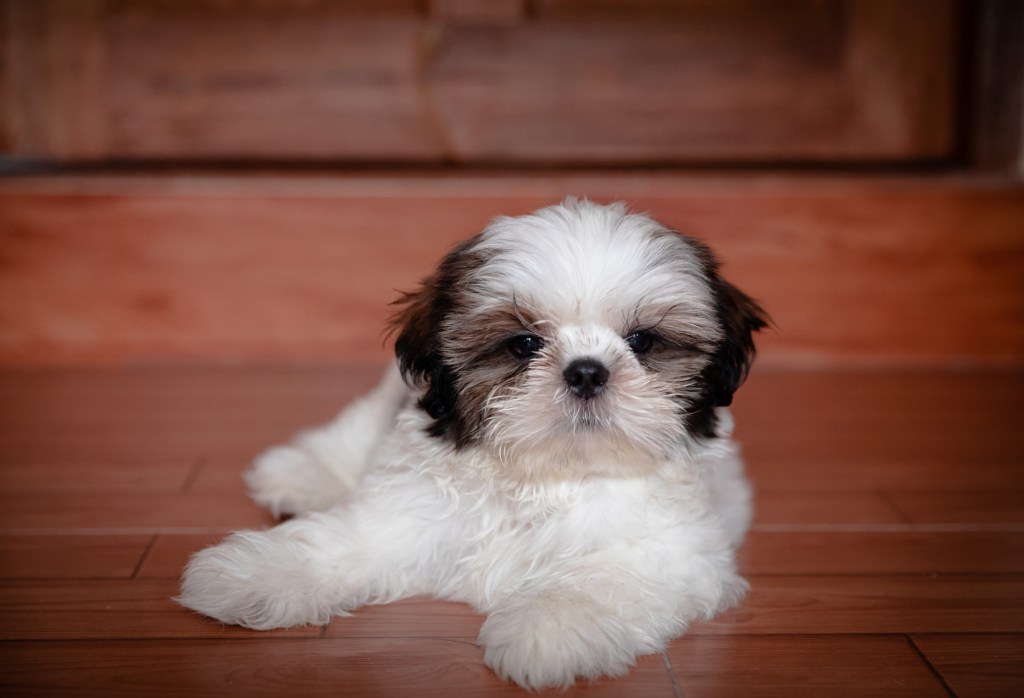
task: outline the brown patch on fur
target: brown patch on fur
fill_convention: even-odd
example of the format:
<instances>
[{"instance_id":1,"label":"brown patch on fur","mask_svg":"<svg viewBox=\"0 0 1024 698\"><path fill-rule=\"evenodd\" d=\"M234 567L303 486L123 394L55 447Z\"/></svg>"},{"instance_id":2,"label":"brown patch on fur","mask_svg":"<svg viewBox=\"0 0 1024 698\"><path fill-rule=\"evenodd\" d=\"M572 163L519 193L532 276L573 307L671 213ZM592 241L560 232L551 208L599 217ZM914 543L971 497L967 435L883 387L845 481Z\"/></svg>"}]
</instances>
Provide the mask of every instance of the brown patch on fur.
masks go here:
<instances>
[{"instance_id":1,"label":"brown patch on fur","mask_svg":"<svg viewBox=\"0 0 1024 698\"><path fill-rule=\"evenodd\" d=\"M719 263L709 248L697 241L691 240L708 276L716 308L716 312L723 331L723 338L716 346L710 362L701 374L702 394L687 418L689 431L701 436L710 437L714 435L716 424L714 408L731 404L734 393L744 381L755 356L753 333L769 326L770 318L757 302L721 277L718 272Z\"/></svg>"},{"instance_id":2,"label":"brown patch on fur","mask_svg":"<svg viewBox=\"0 0 1024 698\"><path fill-rule=\"evenodd\" d=\"M458 445L466 439L467 431L457 408L459 397L455 368L446 363L442 354L440 333L447 319L460 304L459 298L464 292L465 280L471 272L485 261L485 256L472 252L480 236L476 236L459 244L442 261L435 272L421 283L417 291L406 293L395 303L399 308L391 322L392 332L399 332L395 341L395 350L401 371L407 382L425 388L418 404L435 420L430 429L432 435L450 437Z\"/></svg>"},{"instance_id":3,"label":"brown patch on fur","mask_svg":"<svg viewBox=\"0 0 1024 698\"><path fill-rule=\"evenodd\" d=\"M531 361L513 356L507 346L512 338L526 334L540 334L530 313L522 308L512 305L484 315L478 314L463 319L458 312L449 318L445 342L445 349L449 362L456 367L460 394L458 408L468 436L476 435L486 415L486 404L495 388L514 386ZM450 326L454 322L463 322L465 327L473 327L474 333L453 333Z\"/></svg>"},{"instance_id":4,"label":"brown patch on fur","mask_svg":"<svg viewBox=\"0 0 1024 698\"><path fill-rule=\"evenodd\" d=\"M468 364L496 352L505 352L507 341L517 335L541 335L531 314L516 306L510 306L484 314L455 312L450 318L443 338L446 352L452 361L459 364ZM473 333L461 331L464 327L473 327ZM453 322L461 323L459 328L450 327Z\"/></svg>"}]
</instances>

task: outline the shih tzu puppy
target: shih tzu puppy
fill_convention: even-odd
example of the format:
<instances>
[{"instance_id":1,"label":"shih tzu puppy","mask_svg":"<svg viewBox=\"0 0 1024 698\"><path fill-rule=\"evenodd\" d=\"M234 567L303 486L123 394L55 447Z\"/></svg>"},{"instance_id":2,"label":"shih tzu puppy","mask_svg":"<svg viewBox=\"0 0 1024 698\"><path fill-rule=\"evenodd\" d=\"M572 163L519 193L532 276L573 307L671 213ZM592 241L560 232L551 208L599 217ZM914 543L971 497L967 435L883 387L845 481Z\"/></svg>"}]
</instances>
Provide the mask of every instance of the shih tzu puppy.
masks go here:
<instances>
[{"instance_id":1,"label":"shih tzu puppy","mask_svg":"<svg viewBox=\"0 0 1024 698\"><path fill-rule=\"evenodd\" d=\"M245 478L256 501L293 518L267 531L238 533L193 557L184 573L180 603L218 620L260 630L321 623L364 606L420 595L467 603L486 616L479 637L486 663L501 677L532 689L627 672L637 656L660 651L695 619L708 619L739 601L747 586L736 570L735 554L751 519L751 490L744 478L727 407L753 359L752 333L767 325L758 304L721 278L708 248L618 204L607 206L571 199L529 215L496 219L480 234L456 247L417 291L404 295L395 319L397 365L374 391L342 412L333 422L261 455Z\"/></svg>"}]
</instances>

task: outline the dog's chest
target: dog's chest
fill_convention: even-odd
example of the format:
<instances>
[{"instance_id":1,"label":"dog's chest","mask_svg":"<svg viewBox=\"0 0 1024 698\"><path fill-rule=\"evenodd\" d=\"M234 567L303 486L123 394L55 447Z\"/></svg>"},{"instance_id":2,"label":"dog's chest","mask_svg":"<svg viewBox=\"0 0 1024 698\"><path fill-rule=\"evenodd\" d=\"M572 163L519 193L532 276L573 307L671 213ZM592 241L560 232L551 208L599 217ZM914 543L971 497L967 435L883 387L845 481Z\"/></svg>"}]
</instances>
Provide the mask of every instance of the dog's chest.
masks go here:
<instances>
[{"instance_id":1,"label":"dog's chest","mask_svg":"<svg viewBox=\"0 0 1024 698\"><path fill-rule=\"evenodd\" d=\"M485 558L520 554L529 561L540 556L568 556L630 543L657 533L679 522L679 513L651 483L626 481L599 481L588 483L562 484L504 495L495 495L470 525L478 531L472 538L477 554Z\"/></svg>"}]
</instances>

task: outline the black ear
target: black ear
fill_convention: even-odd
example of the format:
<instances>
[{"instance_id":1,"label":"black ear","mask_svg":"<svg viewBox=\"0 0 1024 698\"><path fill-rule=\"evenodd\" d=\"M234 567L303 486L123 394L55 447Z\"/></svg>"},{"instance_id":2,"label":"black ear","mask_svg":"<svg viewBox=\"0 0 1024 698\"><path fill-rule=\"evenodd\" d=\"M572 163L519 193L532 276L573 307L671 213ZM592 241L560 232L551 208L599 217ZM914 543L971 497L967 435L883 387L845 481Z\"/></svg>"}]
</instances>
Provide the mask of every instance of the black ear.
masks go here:
<instances>
[{"instance_id":1,"label":"black ear","mask_svg":"<svg viewBox=\"0 0 1024 698\"><path fill-rule=\"evenodd\" d=\"M418 404L439 424L454 414L456 393L454 378L446 368L438 350L438 332L447 304L443 292L436 288L429 278L417 292L404 294L398 302L403 306L396 314L393 321L398 333L395 343L395 353L404 379L411 385L426 387Z\"/></svg>"},{"instance_id":2,"label":"black ear","mask_svg":"<svg viewBox=\"0 0 1024 698\"><path fill-rule=\"evenodd\" d=\"M468 252L475 240L470 240L463 243L446 256L434 273L423 281L418 291L403 294L395 303L399 308L391 320L392 331L397 332L395 351L401 372L407 383L425 388L418 405L435 420L430 429L431 435L460 437L461 433L457 408L457 377L454 371L444 363L440 348L440 333L443 323L455 306L459 285L470 264Z\"/></svg>"},{"instance_id":3,"label":"black ear","mask_svg":"<svg viewBox=\"0 0 1024 698\"><path fill-rule=\"evenodd\" d=\"M705 383L712 406L727 406L731 404L734 393L744 381L755 356L753 333L768 326L768 317L764 310L750 297L715 273L712 279L712 285L719 321L724 332L723 338L712 357L712 361L705 371Z\"/></svg>"},{"instance_id":4,"label":"black ear","mask_svg":"<svg viewBox=\"0 0 1024 698\"><path fill-rule=\"evenodd\" d=\"M698 250L704 264L711 290L717 318L722 331L722 337L711 356L711 360L701 374L702 394L687 416L688 427L692 434L707 437L714 437L716 422L714 408L728 406L732 403L733 395L744 381L755 356L754 333L770 325L770 319L758 303L720 276L718 270L718 263L708 249L699 244Z\"/></svg>"}]
</instances>

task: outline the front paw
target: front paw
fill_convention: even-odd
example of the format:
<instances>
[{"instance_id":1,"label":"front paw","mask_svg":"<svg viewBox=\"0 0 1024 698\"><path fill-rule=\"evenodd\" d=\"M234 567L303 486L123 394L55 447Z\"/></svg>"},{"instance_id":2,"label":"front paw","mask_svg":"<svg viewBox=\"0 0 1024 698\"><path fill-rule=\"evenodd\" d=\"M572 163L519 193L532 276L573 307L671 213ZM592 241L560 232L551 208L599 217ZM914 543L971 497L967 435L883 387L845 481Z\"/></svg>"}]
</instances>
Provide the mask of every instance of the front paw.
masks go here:
<instances>
[{"instance_id":1,"label":"front paw","mask_svg":"<svg viewBox=\"0 0 1024 698\"><path fill-rule=\"evenodd\" d=\"M311 587L308 570L287 547L272 539L268 533L247 532L233 535L220 544L193 555L184 573L181 594L176 600L184 606L225 623L261 630L309 624L326 624L332 616L326 605L305 590Z\"/></svg>"},{"instance_id":2,"label":"front paw","mask_svg":"<svg viewBox=\"0 0 1024 698\"><path fill-rule=\"evenodd\" d=\"M304 448L290 445L272 448L257 457L252 468L244 477L252 498L258 503L270 509L275 516L302 514L308 512L326 510L341 500L348 491L348 487L313 453Z\"/></svg>"},{"instance_id":3,"label":"front paw","mask_svg":"<svg viewBox=\"0 0 1024 698\"><path fill-rule=\"evenodd\" d=\"M603 676L618 676L626 673L635 662L637 656L660 650L656 643L637 637L637 629L607 609L587 599L534 598L503 606L488 616L482 628L479 640L485 651L485 662L503 679L532 690L551 687L565 688L573 684L577 678L593 680Z\"/></svg>"}]
</instances>

